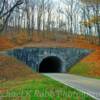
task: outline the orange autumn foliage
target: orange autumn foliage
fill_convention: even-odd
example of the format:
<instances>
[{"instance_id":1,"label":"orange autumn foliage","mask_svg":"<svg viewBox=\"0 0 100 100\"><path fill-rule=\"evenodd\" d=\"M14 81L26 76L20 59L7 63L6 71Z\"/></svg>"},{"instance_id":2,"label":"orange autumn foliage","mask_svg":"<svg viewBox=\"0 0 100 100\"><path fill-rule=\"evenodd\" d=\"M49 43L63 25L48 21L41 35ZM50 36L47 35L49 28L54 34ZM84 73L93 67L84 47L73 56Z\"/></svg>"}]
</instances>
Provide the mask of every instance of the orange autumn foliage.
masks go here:
<instances>
[{"instance_id":1,"label":"orange autumn foliage","mask_svg":"<svg viewBox=\"0 0 100 100\"><path fill-rule=\"evenodd\" d=\"M86 27L88 27L98 23L100 23L100 16L94 16L89 19L90 20L81 21L81 25L82 24Z\"/></svg>"},{"instance_id":2,"label":"orange autumn foliage","mask_svg":"<svg viewBox=\"0 0 100 100\"><path fill-rule=\"evenodd\" d=\"M29 37L27 33L25 32L22 32L18 33L18 34L16 38L16 43L20 45L27 43L29 41Z\"/></svg>"},{"instance_id":3,"label":"orange autumn foliage","mask_svg":"<svg viewBox=\"0 0 100 100\"><path fill-rule=\"evenodd\" d=\"M39 77L39 75L31 70L31 68L30 68L26 65L15 58L6 56L0 56L0 80L11 80L23 78L34 77L34 79L38 77Z\"/></svg>"},{"instance_id":4,"label":"orange autumn foliage","mask_svg":"<svg viewBox=\"0 0 100 100\"><path fill-rule=\"evenodd\" d=\"M4 49L13 48L15 45L11 40L5 37L0 37L0 50Z\"/></svg>"}]
</instances>

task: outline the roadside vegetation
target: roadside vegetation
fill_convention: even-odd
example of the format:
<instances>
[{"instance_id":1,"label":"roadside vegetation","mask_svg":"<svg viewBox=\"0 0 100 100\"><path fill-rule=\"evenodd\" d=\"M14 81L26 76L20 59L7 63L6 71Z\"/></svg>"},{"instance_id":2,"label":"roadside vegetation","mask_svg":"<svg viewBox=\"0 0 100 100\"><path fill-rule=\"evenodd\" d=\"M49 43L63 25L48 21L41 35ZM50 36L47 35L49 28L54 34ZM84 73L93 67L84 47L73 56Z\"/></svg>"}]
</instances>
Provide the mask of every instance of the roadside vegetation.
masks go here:
<instances>
[{"instance_id":1,"label":"roadside vegetation","mask_svg":"<svg viewBox=\"0 0 100 100\"><path fill-rule=\"evenodd\" d=\"M78 63L72 67L71 68L69 72L69 73L74 74L85 76L93 78L97 78L100 79L100 51L98 50L96 51L95 51L85 58Z\"/></svg>"},{"instance_id":2,"label":"roadside vegetation","mask_svg":"<svg viewBox=\"0 0 100 100\"><path fill-rule=\"evenodd\" d=\"M69 87L62 84L47 77L37 73L33 72L28 66L23 63L12 57L4 56L0 56L0 98L3 100L31 100L36 99L34 100L42 99L46 99L50 100L54 98L60 100L65 100L66 97L66 99L77 100L93 100L92 98L85 94L77 91Z\"/></svg>"},{"instance_id":3,"label":"roadside vegetation","mask_svg":"<svg viewBox=\"0 0 100 100\"><path fill-rule=\"evenodd\" d=\"M58 81L55 81L49 78L44 76L40 76L40 78L35 78L35 79L31 77L19 79L17 80L12 80L0 83L0 98L3 100L35 100L33 99L38 100L40 99L45 100L51 100L55 98L57 100L66 100L64 99L69 100L95 100L89 96L85 94L75 90L69 87L57 82ZM34 74L33 75L34 77Z\"/></svg>"}]
</instances>

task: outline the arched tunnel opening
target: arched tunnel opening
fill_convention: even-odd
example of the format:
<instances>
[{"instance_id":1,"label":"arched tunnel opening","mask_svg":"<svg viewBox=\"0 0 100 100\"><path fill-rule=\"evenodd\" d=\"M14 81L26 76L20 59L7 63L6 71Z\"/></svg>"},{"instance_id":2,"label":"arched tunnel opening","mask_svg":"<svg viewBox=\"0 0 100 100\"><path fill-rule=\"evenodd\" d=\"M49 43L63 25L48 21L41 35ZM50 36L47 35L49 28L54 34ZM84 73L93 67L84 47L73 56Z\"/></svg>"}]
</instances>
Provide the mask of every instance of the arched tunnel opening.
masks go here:
<instances>
[{"instance_id":1,"label":"arched tunnel opening","mask_svg":"<svg viewBox=\"0 0 100 100\"><path fill-rule=\"evenodd\" d=\"M39 72L42 73L58 73L62 72L62 63L61 59L55 56L50 56L46 58L42 60L42 61L39 66Z\"/></svg>"}]
</instances>

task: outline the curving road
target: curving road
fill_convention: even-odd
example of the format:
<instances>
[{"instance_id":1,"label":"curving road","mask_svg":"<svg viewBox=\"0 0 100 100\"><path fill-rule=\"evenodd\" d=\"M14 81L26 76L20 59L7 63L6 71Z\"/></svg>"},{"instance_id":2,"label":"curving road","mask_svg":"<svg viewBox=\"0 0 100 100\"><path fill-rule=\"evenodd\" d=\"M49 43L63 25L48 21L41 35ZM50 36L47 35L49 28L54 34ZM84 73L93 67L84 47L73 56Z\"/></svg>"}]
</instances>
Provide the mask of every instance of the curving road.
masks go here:
<instances>
[{"instance_id":1,"label":"curving road","mask_svg":"<svg viewBox=\"0 0 100 100\"><path fill-rule=\"evenodd\" d=\"M96 79L88 78L80 76L75 75L65 74L51 73L45 73L43 74L57 81L59 81L59 82L71 87L75 89L85 93L89 95L95 99L98 100L100 100L100 80Z\"/></svg>"}]
</instances>

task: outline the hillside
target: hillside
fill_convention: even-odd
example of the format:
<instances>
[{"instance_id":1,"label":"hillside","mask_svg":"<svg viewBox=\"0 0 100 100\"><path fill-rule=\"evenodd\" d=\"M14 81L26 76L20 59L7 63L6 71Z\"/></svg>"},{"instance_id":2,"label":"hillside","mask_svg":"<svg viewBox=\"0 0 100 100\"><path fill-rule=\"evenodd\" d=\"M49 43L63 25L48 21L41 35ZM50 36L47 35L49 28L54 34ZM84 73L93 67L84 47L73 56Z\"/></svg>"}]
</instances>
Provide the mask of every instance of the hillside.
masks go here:
<instances>
[{"instance_id":1,"label":"hillside","mask_svg":"<svg viewBox=\"0 0 100 100\"><path fill-rule=\"evenodd\" d=\"M8 81L6 80L11 80L23 78L31 77L31 76L35 78L39 76L38 74L33 72L28 66L14 58L13 57L3 56L0 55L0 80L2 81L3 80Z\"/></svg>"},{"instance_id":2,"label":"hillside","mask_svg":"<svg viewBox=\"0 0 100 100\"><path fill-rule=\"evenodd\" d=\"M64 48L69 47L82 48L87 49L94 50L89 56L85 58L75 65L70 69L69 73L74 74L86 76L99 78L100 76L100 46L92 44L91 44L84 39L80 37L74 39L68 40L56 40L58 41L52 40L43 40L39 42L37 42L31 41L26 43L22 45L19 45L14 43L10 40L6 38L1 37L0 40L0 50L5 50L13 48L31 47L55 47ZM1 55L0 58L2 58ZM8 57L7 58L8 60ZM10 64L10 61L9 62Z\"/></svg>"},{"instance_id":3,"label":"hillside","mask_svg":"<svg viewBox=\"0 0 100 100\"><path fill-rule=\"evenodd\" d=\"M15 45L10 39L6 37L1 37L0 35L0 50L6 50L6 49L15 47Z\"/></svg>"},{"instance_id":4,"label":"hillside","mask_svg":"<svg viewBox=\"0 0 100 100\"><path fill-rule=\"evenodd\" d=\"M96 78L100 78L100 50L97 50L95 51L91 54L75 65L70 69L69 73L74 74L85 76L87 76Z\"/></svg>"}]
</instances>

